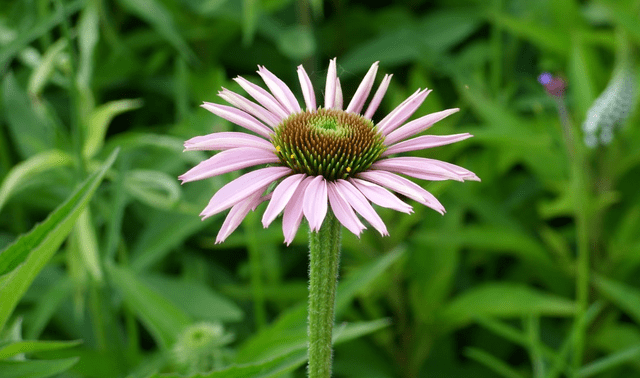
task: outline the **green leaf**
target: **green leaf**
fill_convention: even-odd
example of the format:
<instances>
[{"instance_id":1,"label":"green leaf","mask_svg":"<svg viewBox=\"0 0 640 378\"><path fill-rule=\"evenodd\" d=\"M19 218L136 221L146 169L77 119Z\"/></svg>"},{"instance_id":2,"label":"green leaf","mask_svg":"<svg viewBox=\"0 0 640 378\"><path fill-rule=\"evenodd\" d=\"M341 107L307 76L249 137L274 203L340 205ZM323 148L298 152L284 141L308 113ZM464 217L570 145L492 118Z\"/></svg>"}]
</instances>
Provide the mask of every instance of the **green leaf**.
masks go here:
<instances>
[{"instance_id":1,"label":"green leaf","mask_svg":"<svg viewBox=\"0 0 640 378\"><path fill-rule=\"evenodd\" d=\"M256 29L257 22L260 14L260 2L256 0L242 0L242 21L243 43L246 46L250 45L253 41Z\"/></svg>"},{"instance_id":2,"label":"green leaf","mask_svg":"<svg viewBox=\"0 0 640 378\"><path fill-rule=\"evenodd\" d=\"M135 198L139 201L153 207L163 209L170 209L177 203L181 196L181 189L179 184L175 177L160 171L136 169L138 170L128 170L125 175L124 185L129 195Z\"/></svg>"},{"instance_id":3,"label":"green leaf","mask_svg":"<svg viewBox=\"0 0 640 378\"><path fill-rule=\"evenodd\" d=\"M21 361L0 361L0 378L38 378L49 377L64 372L77 363L79 359L76 357L63 359L51 360Z\"/></svg>"},{"instance_id":4,"label":"green leaf","mask_svg":"<svg viewBox=\"0 0 640 378\"><path fill-rule=\"evenodd\" d=\"M313 55L316 51L316 43L311 28L303 25L298 25L293 27L288 28L281 32L277 40L277 46L282 54L295 61L301 61Z\"/></svg>"},{"instance_id":5,"label":"green leaf","mask_svg":"<svg viewBox=\"0 0 640 378\"><path fill-rule=\"evenodd\" d=\"M640 354L640 344L627 349L607 356L588 364L588 365L582 367L578 372L577 377L589 377L604 372L627 362L635 361Z\"/></svg>"},{"instance_id":6,"label":"green leaf","mask_svg":"<svg viewBox=\"0 0 640 378\"><path fill-rule=\"evenodd\" d=\"M504 14L497 14L494 18L494 22L507 31L513 34L529 41L544 50L549 50L566 56L569 52L568 48L572 45L568 34L561 29L546 28L530 21L524 21L523 19L509 16Z\"/></svg>"},{"instance_id":7,"label":"green leaf","mask_svg":"<svg viewBox=\"0 0 640 378\"><path fill-rule=\"evenodd\" d=\"M50 169L72 164L73 158L64 152L56 150L49 150L35 155L20 163L15 165L9 172L0 186L0 211L6 202L21 184L28 182L30 179L40 173Z\"/></svg>"},{"instance_id":8,"label":"green leaf","mask_svg":"<svg viewBox=\"0 0 640 378\"><path fill-rule=\"evenodd\" d=\"M83 157L88 158L93 157L102 148L107 130L110 123L114 117L124 112L140 108L142 105L142 100L136 99L132 100L128 99L112 101L98 107L90 114L85 133L85 139L83 147Z\"/></svg>"},{"instance_id":9,"label":"green leaf","mask_svg":"<svg viewBox=\"0 0 640 378\"><path fill-rule=\"evenodd\" d=\"M5 77L2 84L2 96L4 109L6 116L6 120L16 146L22 157L28 157L40 152L48 150L53 147L53 130L51 125L48 120L38 113L31 100L21 87L11 71Z\"/></svg>"},{"instance_id":10,"label":"green leaf","mask_svg":"<svg viewBox=\"0 0 640 378\"><path fill-rule=\"evenodd\" d=\"M511 283L488 283L471 289L457 296L442 308L438 315L440 320L447 329L455 329L463 327L469 324L478 316L517 317L526 315L551 316L570 316L576 311L574 302L564 298L539 291L522 285Z\"/></svg>"},{"instance_id":11,"label":"green leaf","mask_svg":"<svg viewBox=\"0 0 640 378\"><path fill-rule=\"evenodd\" d=\"M76 224L73 235L75 241L78 248L78 252L82 259L82 263L93 279L98 283L102 283L104 277L100 261L99 251L96 230L93 223L89 209L85 209L81 214Z\"/></svg>"},{"instance_id":12,"label":"green leaf","mask_svg":"<svg viewBox=\"0 0 640 378\"><path fill-rule=\"evenodd\" d=\"M208 220L203 221L198 217L193 214L179 214L167 212L157 212L157 216L153 217L145 229L140 232L139 238L133 246L131 255L133 256L131 263L132 269L139 272L145 269L160 260L172 250L182 243L186 238L196 232L212 223Z\"/></svg>"},{"instance_id":13,"label":"green leaf","mask_svg":"<svg viewBox=\"0 0 640 378\"><path fill-rule=\"evenodd\" d=\"M47 17L42 19L35 25L24 32L19 34L17 38L12 41L7 45L3 46L2 50L0 50L0 72L4 71L6 67L15 56L32 42L43 35L48 32L63 21L67 17L82 9L82 8L86 0L76 0L66 5L62 12L54 12Z\"/></svg>"},{"instance_id":14,"label":"green leaf","mask_svg":"<svg viewBox=\"0 0 640 378\"><path fill-rule=\"evenodd\" d=\"M467 37L481 25L477 11L467 9L435 11L413 24L404 24L396 30L387 30L379 36L352 49L342 58L340 64L348 71L365 71L375 61L379 60L385 68L418 60L444 53Z\"/></svg>"},{"instance_id":15,"label":"green leaf","mask_svg":"<svg viewBox=\"0 0 640 378\"><path fill-rule=\"evenodd\" d=\"M154 28L156 32L164 38L188 61L193 61L197 58L186 42L180 34L176 26L171 12L160 2L156 0L118 0L122 6L148 23Z\"/></svg>"},{"instance_id":16,"label":"green leaf","mask_svg":"<svg viewBox=\"0 0 640 378\"><path fill-rule=\"evenodd\" d=\"M290 372L303 365L307 361L306 353L306 349L293 351L286 355L270 360L257 363L247 364L234 366L218 371L206 374L197 374L190 377L192 378L272 378L281 377L286 373ZM184 378L184 376L176 374L155 374L149 378Z\"/></svg>"},{"instance_id":17,"label":"green leaf","mask_svg":"<svg viewBox=\"0 0 640 378\"><path fill-rule=\"evenodd\" d=\"M4 279L0 288L0 296L2 300L0 304L0 331L4 326L10 315L22 296L36 276L53 256L72 229L76 221L88 203L108 169L115 161L118 151L114 151L107 159L100 169L93 173L68 200L59 207L42 223L36 226L28 233L19 237L15 243L11 245L0 253L0 276L5 274L9 276Z\"/></svg>"},{"instance_id":18,"label":"green leaf","mask_svg":"<svg viewBox=\"0 0 640 378\"><path fill-rule=\"evenodd\" d=\"M553 268L553 264L544 247L534 238L520 231L506 229L502 227L482 226L468 226L456 231L456 238L441 232L424 232L417 236L416 240L431 246L454 246L472 248L485 250L494 253L498 252L511 254L526 261L532 262L545 267Z\"/></svg>"},{"instance_id":19,"label":"green leaf","mask_svg":"<svg viewBox=\"0 0 640 378\"><path fill-rule=\"evenodd\" d=\"M160 293L152 289L136 277L133 271L126 268L108 264L107 269L116 288L122 295L128 307L137 314L141 321L153 336L157 343L164 348L170 347L175 341L177 337L184 328L191 323L190 317L184 312L173 304L170 300Z\"/></svg>"},{"instance_id":20,"label":"green leaf","mask_svg":"<svg viewBox=\"0 0 640 378\"><path fill-rule=\"evenodd\" d=\"M27 341L19 341L0 344L0 360L9 358L20 354L61 349L68 348L78 345L82 342L81 340L67 341L49 341L29 340Z\"/></svg>"},{"instance_id":21,"label":"green leaf","mask_svg":"<svg viewBox=\"0 0 640 378\"><path fill-rule=\"evenodd\" d=\"M27 87L27 91L33 98L40 96L44 87L45 87L54 71L59 55L67 48L67 39L59 39L57 42L50 46L43 56L38 67L35 68L30 77Z\"/></svg>"},{"instance_id":22,"label":"green leaf","mask_svg":"<svg viewBox=\"0 0 640 378\"><path fill-rule=\"evenodd\" d=\"M243 311L233 302L217 293L213 292L208 286L195 282L183 281L169 278L159 275L147 276L142 278L147 284L157 292L161 293L174 304L195 319L203 319L212 321L233 322L239 321L243 319L244 315Z\"/></svg>"},{"instance_id":23,"label":"green leaf","mask_svg":"<svg viewBox=\"0 0 640 378\"><path fill-rule=\"evenodd\" d=\"M464 354L469 358L485 366L500 376L507 378L523 378L525 377L507 363L500 359L481 349L470 347L465 349Z\"/></svg>"},{"instance_id":24,"label":"green leaf","mask_svg":"<svg viewBox=\"0 0 640 378\"><path fill-rule=\"evenodd\" d=\"M238 350L237 361L244 362L265 358L269 356L274 357L274 348L276 344L279 351L287 351L306 341L306 330L307 310L306 303L295 307L282 315L268 327L244 343ZM404 255L404 250L384 254L373 261L355 271L339 284L336 297L336 314L343 312L359 292L363 290L379 277L394 262Z\"/></svg>"},{"instance_id":25,"label":"green leaf","mask_svg":"<svg viewBox=\"0 0 640 378\"><path fill-rule=\"evenodd\" d=\"M608 279L602 276L598 276L594 278L593 282L599 291L619 308L632 318L638 324L640 324L640 290L616 281Z\"/></svg>"},{"instance_id":26,"label":"green leaf","mask_svg":"<svg viewBox=\"0 0 640 378\"><path fill-rule=\"evenodd\" d=\"M99 22L98 2L92 1L88 1L85 6L78 22L78 33L79 57L77 77L77 81L80 88L89 88L93 69L93 61L94 51L100 37Z\"/></svg>"}]
</instances>

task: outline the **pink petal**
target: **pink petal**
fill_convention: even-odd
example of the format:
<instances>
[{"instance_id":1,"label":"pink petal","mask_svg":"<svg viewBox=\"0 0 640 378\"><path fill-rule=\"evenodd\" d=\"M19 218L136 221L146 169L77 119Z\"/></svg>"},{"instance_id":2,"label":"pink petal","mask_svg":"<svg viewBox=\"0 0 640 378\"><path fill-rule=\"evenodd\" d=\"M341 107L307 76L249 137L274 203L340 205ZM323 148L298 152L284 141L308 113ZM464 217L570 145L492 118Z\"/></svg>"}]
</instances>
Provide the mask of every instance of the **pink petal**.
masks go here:
<instances>
[{"instance_id":1,"label":"pink petal","mask_svg":"<svg viewBox=\"0 0 640 378\"><path fill-rule=\"evenodd\" d=\"M384 143L389 146L399 141L419 133L427 129L437 122L454 113L458 112L459 108L455 108L429 114L414 120L393 131L386 136Z\"/></svg>"},{"instance_id":2,"label":"pink petal","mask_svg":"<svg viewBox=\"0 0 640 378\"><path fill-rule=\"evenodd\" d=\"M425 135L401 142L395 144L389 147L383 152L381 156L386 156L398 153L426 149L451 144L472 137L472 135L468 133L462 133L464 134L444 135Z\"/></svg>"},{"instance_id":3,"label":"pink petal","mask_svg":"<svg viewBox=\"0 0 640 378\"><path fill-rule=\"evenodd\" d=\"M313 86L309 77L304 69L302 65L298 65L297 71L304 99L305 99L306 109L307 111L311 111L316 110L316 101Z\"/></svg>"},{"instance_id":4,"label":"pink petal","mask_svg":"<svg viewBox=\"0 0 640 378\"><path fill-rule=\"evenodd\" d=\"M300 183L307 176L304 174L296 174L286 178L277 186L273 192L272 198L267 207L262 218L262 223L265 228L269 226L269 225L285 207L290 200Z\"/></svg>"},{"instance_id":5,"label":"pink petal","mask_svg":"<svg viewBox=\"0 0 640 378\"><path fill-rule=\"evenodd\" d=\"M415 157L397 157L395 158L390 158L377 161L371 165L371 169L380 170L404 174L421 179L433 181L440 181L449 179L459 181L463 181L463 177L452 171L437 164L432 163L431 159Z\"/></svg>"},{"instance_id":6,"label":"pink petal","mask_svg":"<svg viewBox=\"0 0 640 378\"><path fill-rule=\"evenodd\" d=\"M370 68L357 89L345 112L360 113L368 96L369 96L371 90L377 73L378 67L379 62L375 62Z\"/></svg>"},{"instance_id":7,"label":"pink petal","mask_svg":"<svg viewBox=\"0 0 640 378\"><path fill-rule=\"evenodd\" d=\"M363 116L368 119L372 119L372 117L375 113L381 102L388 88L391 79L393 75L385 74L381 83L374 95L368 107Z\"/></svg>"},{"instance_id":8,"label":"pink petal","mask_svg":"<svg viewBox=\"0 0 640 378\"><path fill-rule=\"evenodd\" d=\"M293 93L290 89L284 82L269 71L263 66L258 66L259 70L257 71L278 101L288 110L290 114L301 112L301 109L298 102Z\"/></svg>"},{"instance_id":9,"label":"pink petal","mask_svg":"<svg viewBox=\"0 0 640 378\"><path fill-rule=\"evenodd\" d=\"M457 175L464 180L481 181L474 173L464 168L457 165L439 160L434 159L422 158L418 158L423 160L424 162L433 166L437 166L443 169L446 169L453 173Z\"/></svg>"},{"instance_id":10,"label":"pink petal","mask_svg":"<svg viewBox=\"0 0 640 378\"><path fill-rule=\"evenodd\" d=\"M327 186L326 181L323 176L316 176L309 184L305 191L303 203L303 212L309 223L310 229L317 232L320 228L326 215L327 209Z\"/></svg>"},{"instance_id":11,"label":"pink petal","mask_svg":"<svg viewBox=\"0 0 640 378\"><path fill-rule=\"evenodd\" d=\"M276 115L282 119L286 118L290 115L276 99L268 92L262 88L258 86L239 76L234 79L243 89L257 101L268 110Z\"/></svg>"},{"instance_id":12,"label":"pink petal","mask_svg":"<svg viewBox=\"0 0 640 378\"><path fill-rule=\"evenodd\" d=\"M445 212L444 208L436 198L432 194L413 182L405 178L386 171L381 171L373 170L359 173L358 177L375 183L411 198L418 202L423 204L443 214Z\"/></svg>"},{"instance_id":13,"label":"pink petal","mask_svg":"<svg viewBox=\"0 0 640 378\"><path fill-rule=\"evenodd\" d=\"M204 219L222 211L238 203L256 192L262 193L272 182L293 172L287 167L268 167L247 173L228 183L215 193L207 206L200 214Z\"/></svg>"},{"instance_id":14,"label":"pink petal","mask_svg":"<svg viewBox=\"0 0 640 378\"><path fill-rule=\"evenodd\" d=\"M336 58L330 60L327 76L325 90L325 109L330 109L334 107L335 100L336 96L336 85L337 75Z\"/></svg>"},{"instance_id":15,"label":"pink petal","mask_svg":"<svg viewBox=\"0 0 640 378\"><path fill-rule=\"evenodd\" d=\"M413 212L412 207L399 199L387 190L380 186L371 182L355 178L350 178L349 181L369 200L379 206L392 209L409 214Z\"/></svg>"},{"instance_id":16,"label":"pink petal","mask_svg":"<svg viewBox=\"0 0 640 378\"><path fill-rule=\"evenodd\" d=\"M424 101L431 91L426 89L413 95L400 105L393 110L388 116L378 123L378 128L383 135L387 135L408 119L418 108Z\"/></svg>"},{"instance_id":17,"label":"pink petal","mask_svg":"<svg viewBox=\"0 0 640 378\"><path fill-rule=\"evenodd\" d=\"M275 148L271 143L260 137L240 132L218 132L202 136L198 136L190 139L184 143L185 151L202 150L227 150L232 148L245 147L250 147L263 149L269 151L275 152Z\"/></svg>"},{"instance_id":18,"label":"pink petal","mask_svg":"<svg viewBox=\"0 0 640 378\"><path fill-rule=\"evenodd\" d=\"M334 108L342 110L343 104L343 95L341 86L339 78L337 78L336 81L336 95L334 104Z\"/></svg>"},{"instance_id":19,"label":"pink petal","mask_svg":"<svg viewBox=\"0 0 640 378\"><path fill-rule=\"evenodd\" d=\"M245 168L261 164L274 163L281 161L274 152L248 147L240 147L221 152L200 163L179 177L182 183L204 179Z\"/></svg>"},{"instance_id":20,"label":"pink petal","mask_svg":"<svg viewBox=\"0 0 640 378\"><path fill-rule=\"evenodd\" d=\"M345 200L377 230L383 236L389 236L388 232L384 223L362 193L355 188L352 184L344 180L340 179L336 181L336 188Z\"/></svg>"},{"instance_id":21,"label":"pink petal","mask_svg":"<svg viewBox=\"0 0 640 378\"><path fill-rule=\"evenodd\" d=\"M304 194L308 185L314 177L305 177L299 185L289 201L285 207L282 222L283 233L285 237L284 241L288 246L292 242L298 229L303 217L303 210Z\"/></svg>"},{"instance_id":22,"label":"pink petal","mask_svg":"<svg viewBox=\"0 0 640 378\"><path fill-rule=\"evenodd\" d=\"M265 196L261 197L258 191L232 207L221 227L216 238L216 244L220 244L238 227L249 212L257 207L258 204L265 200Z\"/></svg>"},{"instance_id":23,"label":"pink petal","mask_svg":"<svg viewBox=\"0 0 640 378\"><path fill-rule=\"evenodd\" d=\"M229 121L265 137L270 139L270 135L273 131L268 127L247 113L234 107L205 102L201 107Z\"/></svg>"},{"instance_id":24,"label":"pink petal","mask_svg":"<svg viewBox=\"0 0 640 378\"><path fill-rule=\"evenodd\" d=\"M218 95L232 105L248 113L261 120L270 127L274 127L282 121L282 118L259 105L251 101L240 95L225 88L222 88Z\"/></svg>"},{"instance_id":25,"label":"pink petal","mask_svg":"<svg viewBox=\"0 0 640 378\"><path fill-rule=\"evenodd\" d=\"M335 182L328 182L328 196L331 208L338 221L354 234L359 237L362 230L366 228L358 218L352 208L337 190Z\"/></svg>"}]
</instances>

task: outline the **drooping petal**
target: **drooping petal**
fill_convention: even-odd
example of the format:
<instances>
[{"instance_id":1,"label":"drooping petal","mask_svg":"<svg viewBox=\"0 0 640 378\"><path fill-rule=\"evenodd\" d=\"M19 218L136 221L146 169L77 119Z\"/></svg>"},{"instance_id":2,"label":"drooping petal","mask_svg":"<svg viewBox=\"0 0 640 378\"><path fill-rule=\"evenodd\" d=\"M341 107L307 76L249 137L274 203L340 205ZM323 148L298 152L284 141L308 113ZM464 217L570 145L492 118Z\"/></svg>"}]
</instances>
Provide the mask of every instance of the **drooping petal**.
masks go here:
<instances>
[{"instance_id":1,"label":"drooping petal","mask_svg":"<svg viewBox=\"0 0 640 378\"><path fill-rule=\"evenodd\" d=\"M382 153L382 157L397 153L420 150L451 144L472 137L472 135L468 133L461 133L463 134L445 135L425 135L397 143L389 147Z\"/></svg>"},{"instance_id":2,"label":"drooping petal","mask_svg":"<svg viewBox=\"0 0 640 378\"><path fill-rule=\"evenodd\" d=\"M378 67L379 62L375 62L370 68L360 84L346 109L346 112L360 113L368 96L369 96L371 90L377 73Z\"/></svg>"},{"instance_id":3,"label":"drooping petal","mask_svg":"<svg viewBox=\"0 0 640 378\"><path fill-rule=\"evenodd\" d=\"M270 139L270 135L273 131L255 118L247 113L234 107L205 102L201 107L231 122L247 129L265 137Z\"/></svg>"},{"instance_id":4,"label":"drooping petal","mask_svg":"<svg viewBox=\"0 0 640 378\"><path fill-rule=\"evenodd\" d=\"M340 179L336 181L336 188L353 209L366 219L382 236L387 236L389 235L385 224L361 192L356 189L352 184L344 180Z\"/></svg>"},{"instance_id":5,"label":"drooping petal","mask_svg":"<svg viewBox=\"0 0 640 378\"><path fill-rule=\"evenodd\" d=\"M269 225L285 207L290 200L300 183L306 176L305 174L296 174L286 178L280 183L278 185L273 192L271 201L269 203L262 217L262 223L265 228L269 226Z\"/></svg>"},{"instance_id":6,"label":"drooping petal","mask_svg":"<svg viewBox=\"0 0 640 378\"><path fill-rule=\"evenodd\" d=\"M275 163L280 161L279 157L273 152L250 147L241 147L223 151L200 163L179 177L182 183L195 181L204 179L245 168L261 164Z\"/></svg>"},{"instance_id":7,"label":"drooping petal","mask_svg":"<svg viewBox=\"0 0 640 378\"><path fill-rule=\"evenodd\" d=\"M396 108L378 124L378 128L383 135L387 135L408 119L418 108L424 101L431 91L425 89L412 96Z\"/></svg>"},{"instance_id":8,"label":"drooping petal","mask_svg":"<svg viewBox=\"0 0 640 378\"><path fill-rule=\"evenodd\" d=\"M372 119L372 117L375 113L381 102L388 88L390 82L393 75L391 74L385 74L385 75L374 95L363 116L368 119Z\"/></svg>"},{"instance_id":9,"label":"drooping petal","mask_svg":"<svg viewBox=\"0 0 640 378\"><path fill-rule=\"evenodd\" d=\"M445 118L450 115L459 111L459 107L429 114L414 120L389 133L386 137L384 143L388 146L392 145L397 142L419 133L427 129L437 122Z\"/></svg>"},{"instance_id":10,"label":"drooping petal","mask_svg":"<svg viewBox=\"0 0 640 378\"><path fill-rule=\"evenodd\" d=\"M342 110L343 104L343 95L341 86L339 78L337 78L336 81L336 88L335 90L336 94L335 98L334 107L336 109Z\"/></svg>"},{"instance_id":11,"label":"drooping petal","mask_svg":"<svg viewBox=\"0 0 640 378\"><path fill-rule=\"evenodd\" d=\"M280 79L269 71L263 66L258 66L259 68L258 73L262 78L276 99L288 110L290 114L301 112L301 109L298 102L290 88Z\"/></svg>"},{"instance_id":12,"label":"drooping petal","mask_svg":"<svg viewBox=\"0 0 640 378\"><path fill-rule=\"evenodd\" d=\"M330 60L327 76L325 90L325 109L330 109L334 107L335 100L336 96L336 83L337 75L336 58Z\"/></svg>"},{"instance_id":13,"label":"drooping petal","mask_svg":"<svg viewBox=\"0 0 640 378\"><path fill-rule=\"evenodd\" d=\"M249 211L254 210L256 206L268 198L265 196L261 196L259 192L256 192L251 195L242 201L233 206L224 221L217 235L215 244L220 244L238 227L249 212Z\"/></svg>"},{"instance_id":14,"label":"drooping petal","mask_svg":"<svg viewBox=\"0 0 640 378\"><path fill-rule=\"evenodd\" d=\"M217 95L232 105L242 110L259 119L272 128L283 120L279 116L259 105L236 93L225 88L223 88Z\"/></svg>"},{"instance_id":15,"label":"drooping petal","mask_svg":"<svg viewBox=\"0 0 640 378\"><path fill-rule=\"evenodd\" d=\"M479 177L472 172L464 168L457 165L439 160L426 158L414 158L417 159L423 159L423 161L434 166L437 166L443 169L446 169L459 176L464 180L481 181Z\"/></svg>"},{"instance_id":16,"label":"drooping petal","mask_svg":"<svg viewBox=\"0 0 640 378\"><path fill-rule=\"evenodd\" d=\"M275 147L268 141L260 137L244 133L236 132L218 132L202 136L198 136L190 139L184 143L185 151L204 150L227 150L232 148L245 147L250 147L263 149L263 150L275 152Z\"/></svg>"},{"instance_id":17,"label":"drooping petal","mask_svg":"<svg viewBox=\"0 0 640 378\"><path fill-rule=\"evenodd\" d=\"M247 173L228 183L215 193L207 206L200 215L205 219L234 205L256 192L262 193L272 182L293 172L287 167L268 167Z\"/></svg>"},{"instance_id":18,"label":"drooping petal","mask_svg":"<svg viewBox=\"0 0 640 378\"><path fill-rule=\"evenodd\" d=\"M288 246L293 240L303 217L303 209L304 195L307 187L313 178L314 177L306 177L298 186L291 198L285 207L282 222L282 226L284 237L284 241Z\"/></svg>"},{"instance_id":19,"label":"drooping petal","mask_svg":"<svg viewBox=\"0 0 640 378\"><path fill-rule=\"evenodd\" d=\"M370 201L380 206L409 214L413 213L412 207L399 199L393 194L386 189L374 183L356 178L349 178L349 181Z\"/></svg>"},{"instance_id":20,"label":"drooping petal","mask_svg":"<svg viewBox=\"0 0 640 378\"><path fill-rule=\"evenodd\" d=\"M303 212L309 223L310 229L317 232L320 228L323 222L327 212L327 183L323 176L316 176L309 184L305 191L303 202Z\"/></svg>"},{"instance_id":21,"label":"drooping petal","mask_svg":"<svg viewBox=\"0 0 640 378\"><path fill-rule=\"evenodd\" d=\"M297 71L302 91L306 106L306 110L311 111L316 110L316 100L314 91L313 86L309 77L304 69L302 65L298 65Z\"/></svg>"},{"instance_id":22,"label":"drooping petal","mask_svg":"<svg viewBox=\"0 0 640 378\"><path fill-rule=\"evenodd\" d=\"M278 116L282 119L286 118L290 115L280 103L269 93L264 89L258 86L239 76L233 79L251 96L263 106L268 110Z\"/></svg>"},{"instance_id":23,"label":"drooping petal","mask_svg":"<svg viewBox=\"0 0 640 378\"><path fill-rule=\"evenodd\" d=\"M374 170L362 172L357 175L360 178L375 183L404 195L437 211L444 215L445 210L438 200L430 193L415 183L405 178L386 171Z\"/></svg>"},{"instance_id":24,"label":"drooping petal","mask_svg":"<svg viewBox=\"0 0 640 378\"><path fill-rule=\"evenodd\" d=\"M425 180L436 181L449 180L464 181L462 176L437 164L433 164L430 159L415 157L398 157L379 160L371 165L371 169L376 170L381 170L403 174Z\"/></svg>"},{"instance_id":25,"label":"drooping petal","mask_svg":"<svg viewBox=\"0 0 640 378\"><path fill-rule=\"evenodd\" d=\"M337 190L335 182L328 182L327 186L329 202L332 210L338 221L354 234L359 237L360 233L366 228L358 218L352 208Z\"/></svg>"}]
</instances>

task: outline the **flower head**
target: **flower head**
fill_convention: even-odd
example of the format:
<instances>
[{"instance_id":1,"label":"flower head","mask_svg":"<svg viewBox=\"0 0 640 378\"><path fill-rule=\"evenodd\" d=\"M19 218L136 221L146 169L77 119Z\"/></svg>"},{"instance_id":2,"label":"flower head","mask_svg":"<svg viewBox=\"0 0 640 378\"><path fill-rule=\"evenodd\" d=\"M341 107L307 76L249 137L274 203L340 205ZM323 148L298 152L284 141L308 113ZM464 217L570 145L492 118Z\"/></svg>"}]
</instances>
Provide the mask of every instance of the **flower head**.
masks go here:
<instances>
[{"instance_id":1,"label":"flower head","mask_svg":"<svg viewBox=\"0 0 640 378\"><path fill-rule=\"evenodd\" d=\"M343 108L343 97L334 59L329 64L323 107L317 105L313 86L303 67L299 66L297 71L306 109L302 109L294 94L288 86L265 68L260 66L258 71L269 91L240 77L234 79L256 102L223 88L219 95L233 106L208 103L201 105L207 110L254 133L220 132L193 138L185 142L185 150L218 150L222 151L180 176L182 183L206 178L241 169L264 164L269 165L245 174L225 185L215 194L201 214L204 219L231 207L215 242L221 243L237 228L248 212L264 201L270 200L261 220L265 228L282 212L285 243L291 243L303 218L307 219L312 230L319 231L329 207L339 221L354 234L359 235L365 227L356 214L360 215L383 235L388 235L386 227L370 203L410 214L413 208L388 191L394 191L442 213L445 209L431 193L399 174L432 181L449 180L480 180L475 174L461 167L433 159L414 157L388 157L391 155L449 144L472 137L467 133L441 136L427 135L407 139L429 128L436 122L460 110L450 109L427 115L405 123L427 97L429 90L418 90L376 124L372 119L389 85L392 75L386 75L363 113L364 105L374 85L378 62L372 65L347 106ZM277 184L272 192L264 194L273 183Z\"/></svg>"}]
</instances>

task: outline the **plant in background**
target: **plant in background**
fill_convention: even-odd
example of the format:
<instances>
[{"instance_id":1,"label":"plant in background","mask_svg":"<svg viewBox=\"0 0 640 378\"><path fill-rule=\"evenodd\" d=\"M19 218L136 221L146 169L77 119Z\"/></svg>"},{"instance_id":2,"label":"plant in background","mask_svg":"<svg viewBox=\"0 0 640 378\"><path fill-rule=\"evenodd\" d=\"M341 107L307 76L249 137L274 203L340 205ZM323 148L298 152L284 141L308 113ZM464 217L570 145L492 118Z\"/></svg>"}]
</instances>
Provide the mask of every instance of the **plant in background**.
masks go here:
<instances>
[{"instance_id":1,"label":"plant in background","mask_svg":"<svg viewBox=\"0 0 640 378\"><path fill-rule=\"evenodd\" d=\"M224 365L223 352L223 347L233 341L234 335L230 333L226 333L223 324L217 323L201 322L190 326L183 331L174 345L172 349L174 363L178 371L185 375L192 375L201 372L205 372L220 368Z\"/></svg>"},{"instance_id":2,"label":"plant in background","mask_svg":"<svg viewBox=\"0 0 640 378\"><path fill-rule=\"evenodd\" d=\"M282 211L285 243L291 243L303 218L307 219L310 229L310 269L308 329L309 343L309 377L329 377L331 373L331 341L334 317L334 305L339 261L341 224L357 236L366 228L355 213L359 214L383 235L389 235L385 225L369 202L410 214L413 208L395 196L388 189L408 197L443 214L445 209L433 195L418 185L398 174L431 181L452 180L480 180L475 174L461 167L433 159L414 157L388 157L394 154L445 145L472 137L469 133L440 136L428 135L407 139L429 128L436 122L460 110L450 109L427 115L405 123L424 101L431 90L418 90L376 124L372 119L389 85L391 75L385 75L366 110L362 111L372 89L378 68L377 62L372 65L347 106L343 108L343 96L334 58L329 66L325 89L324 107L317 106L311 80L302 66L298 66L298 74L306 107L303 111L290 87L262 66L258 71L271 93L241 77L234 79L257 103L224 88L219 95L233 106L204 103L203 108L256 134L221 132L193 138L184 143L186 150L222 150L179 177L183 183L203 179L262 164L271 165L243 175L222 187L212 198L201 214L203 219L231 208L215 241L220 244L237 228L247 214L262 202L270 200L261 221L266 228Z\"/></svg>"},{"instance_id":3,"label":"plant in background","mask_svg":"<svg viewBox=\"0 0 640 378\"><path fill-rule=\"evenodd\" d=\"M637 87L636 80L637 76L630 46L626 46L618 51L620 56L609 82L604 90L594 102L588 111L584 122L582 126L585 144L590 147L595 147L600 144L607 145L612 141L615 129L621 126L628 117L634 108Z\"/></svg>"}]
</instances>

